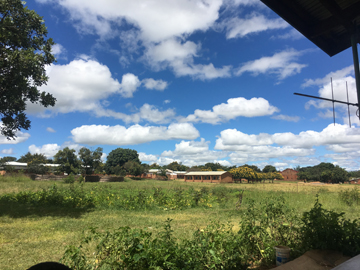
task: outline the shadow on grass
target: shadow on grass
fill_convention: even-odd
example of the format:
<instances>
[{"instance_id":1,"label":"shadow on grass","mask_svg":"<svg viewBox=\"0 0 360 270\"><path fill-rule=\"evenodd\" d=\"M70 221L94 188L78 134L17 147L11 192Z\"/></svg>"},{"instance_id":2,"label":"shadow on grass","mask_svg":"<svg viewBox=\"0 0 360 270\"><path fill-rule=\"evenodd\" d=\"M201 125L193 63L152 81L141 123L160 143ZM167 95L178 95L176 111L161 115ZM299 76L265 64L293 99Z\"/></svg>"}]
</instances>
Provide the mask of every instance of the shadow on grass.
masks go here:
<instances>
[{"instance_id":1,"label":"shadow on grass","mask_svg":"<svg viewBox=\"0 0 360 270\"><path fill-rule=\"evenodd\" d=\"M28 204L23 204L11 202L5 203L0 203L0 217L7 216L13 218L21 218L34 216L35 217L47 217L45 216L60 217L81 218L85 214L89 212L93 211L93 208L70 208L55 206L36 206Z\"/></svg>"}]
</instances>

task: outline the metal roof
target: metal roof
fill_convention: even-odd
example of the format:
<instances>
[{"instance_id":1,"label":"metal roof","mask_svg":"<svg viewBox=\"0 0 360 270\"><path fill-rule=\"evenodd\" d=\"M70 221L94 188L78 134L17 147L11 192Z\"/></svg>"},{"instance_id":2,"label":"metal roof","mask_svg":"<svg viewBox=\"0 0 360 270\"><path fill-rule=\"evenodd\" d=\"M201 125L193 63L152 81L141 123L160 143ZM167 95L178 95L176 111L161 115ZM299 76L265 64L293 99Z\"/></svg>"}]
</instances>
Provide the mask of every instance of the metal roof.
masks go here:
<instances>
[{"instance_id":1,"label":"metal roof","mask_svg":"<svg viewBox=\"0 0 360 270\"><path fill-rule=\"evenodd\" d=\"M227 171L197 171L193 172L189 172L184 175L224 175L222 174L227 173Z\"/></svg>"},{"instance_id":2,"label":"metal roof","mask_svg":"<svg viewBox=\"0 0 360 270\"><path fill-rule=\"evenodd\" d=\"M360 33L360 0L260 0L270 8L327 54L333 56L350 47L351 47L351 37L356 31ZM356 36L356 43L360 43L360 35Z\"/></svg>"}]
</instances>

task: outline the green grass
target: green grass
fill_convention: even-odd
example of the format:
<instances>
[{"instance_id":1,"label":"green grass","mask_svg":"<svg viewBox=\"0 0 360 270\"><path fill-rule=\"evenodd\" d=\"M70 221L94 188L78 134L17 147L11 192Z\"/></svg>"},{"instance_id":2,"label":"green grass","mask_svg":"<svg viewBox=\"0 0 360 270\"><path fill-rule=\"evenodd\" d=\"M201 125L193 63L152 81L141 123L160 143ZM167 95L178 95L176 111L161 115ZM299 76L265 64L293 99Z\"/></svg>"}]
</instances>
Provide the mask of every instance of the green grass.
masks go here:
<instances>
[{"instance_id":1,"label":"green grass","mask_svg":"<svg viewBox=\"0 0 360 270\"><path fill-rule=\"evenodd\" d=\"M308 185L282 182L254 184L229 184L193 183L180 181L132 180L127 178L125 182L117 183L85 183L84 188L85 192L96 192L112 194L128 194L142 190L150 192L155 188L161 188L165 190L184 189L192 188L199 190L204 187L211 189L215 187L225 187L232 191L231 196L227 202L221 205L215 204L212 208L198 207L181 210L173 210L158 208L139 210L123 210L112 207L96 206L92 208L68 208L53 206L36 206L29 204L7 203L0 203L0 264L2 270L19 269L26 269L37 263L45 261L57 261L63 256L66 246L79 244L83 231L95 226L101 230L111 230L123 226L129 226L133 228L146 228L155 232L159 231L167 218L173 219L172 225L176 238L189 238L196 229L205 227L214 220L219 220L224 223L231 222L237 230L240 219L239 211L235 207L236 199L234 189L245 189L243 203L241 209L246 209L249 198L259 202L265 197L272 194L276 196L282 194L285 198L288 205L296 210L300 216L304 211L309 211L314 204L315 194L320 193L320 201L326 209L346 213L345 217L352 219L359 218L360 209L359 205L348 206L339 200L338 192L355 188L349 185ZM0 177L0 196L11 193L17 193L21 191L39 191L51 187L55 182L45 181L33 181L23 176L16 176L12 177ZM58 188L68 188L69 184L56 181Z\"/></svg>"}]
</instances>

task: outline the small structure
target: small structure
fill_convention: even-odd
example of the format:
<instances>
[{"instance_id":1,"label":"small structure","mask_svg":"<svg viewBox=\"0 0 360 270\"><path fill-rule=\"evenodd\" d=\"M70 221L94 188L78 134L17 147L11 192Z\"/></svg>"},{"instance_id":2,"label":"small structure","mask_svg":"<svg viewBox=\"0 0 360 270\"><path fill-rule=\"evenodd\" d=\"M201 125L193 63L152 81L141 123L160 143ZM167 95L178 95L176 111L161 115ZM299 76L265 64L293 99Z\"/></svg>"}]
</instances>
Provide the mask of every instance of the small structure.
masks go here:
<instances>
[{"instance_id":1,"label":"small structure","mask_svg":"<svg viewBox=\"0 0 360 270\"><path fill-rule=\"evenodd\" d=\"M232 174L226 171L195 171L193 172L189 172L184 175L184 181L187 182L199 182L218 183L233 183L233 178Z\"/></svg>"},{"instance_id":2,"label":"small structure","mask_svg":"<svg viewBox=\"0 0 360 270\"><path fill-rule=\"evenodd\" d=\"M298 171L288 168L286 169L281 172L280 172L284 179L284 180L291 181L296 181L297 179L297 175Z\"/></svg>"},{"instance_id":3,"label":"small structure","mask_svg":"<svg viewBox=\"0 0 360 270\"><path fill-rule=\"evenodd\" d=\"M360 179L352 179L348 182L350 182L350 184L360 184Z\"/></svg>"}]
</instances>

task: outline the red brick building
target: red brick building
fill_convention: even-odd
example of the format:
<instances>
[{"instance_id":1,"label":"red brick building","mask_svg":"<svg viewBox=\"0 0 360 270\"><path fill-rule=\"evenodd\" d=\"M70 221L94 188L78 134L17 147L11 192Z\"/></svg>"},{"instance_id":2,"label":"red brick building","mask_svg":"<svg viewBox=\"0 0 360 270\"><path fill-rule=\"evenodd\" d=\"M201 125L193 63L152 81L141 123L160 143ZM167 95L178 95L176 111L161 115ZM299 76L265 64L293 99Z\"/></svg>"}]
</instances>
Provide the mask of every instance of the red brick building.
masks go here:
<instances>
[{"instance_id":1,"label":"red brick building","mask_svg":"<svg viewBox=\"0 0 360 270\"><path fill-rule=\"evenodd\" d=\"M289 181L293 181L297 180L297 175L298 171L288 168L286 169L279 173L281 173L281 174L284 178L284 180Z\"/></svg>"},{"instance_id":2,"label":"red brick building","mask_svg":"<svg viewBox=\"0 0 360 270\"><path fill-rule=\"evenodd\" d=\"M189 172L185 174L185 182L199 182L218 183L233 183L233 178L232 174L226 171L198 171L194 172Z\"/></svg>"}]
</instances>

